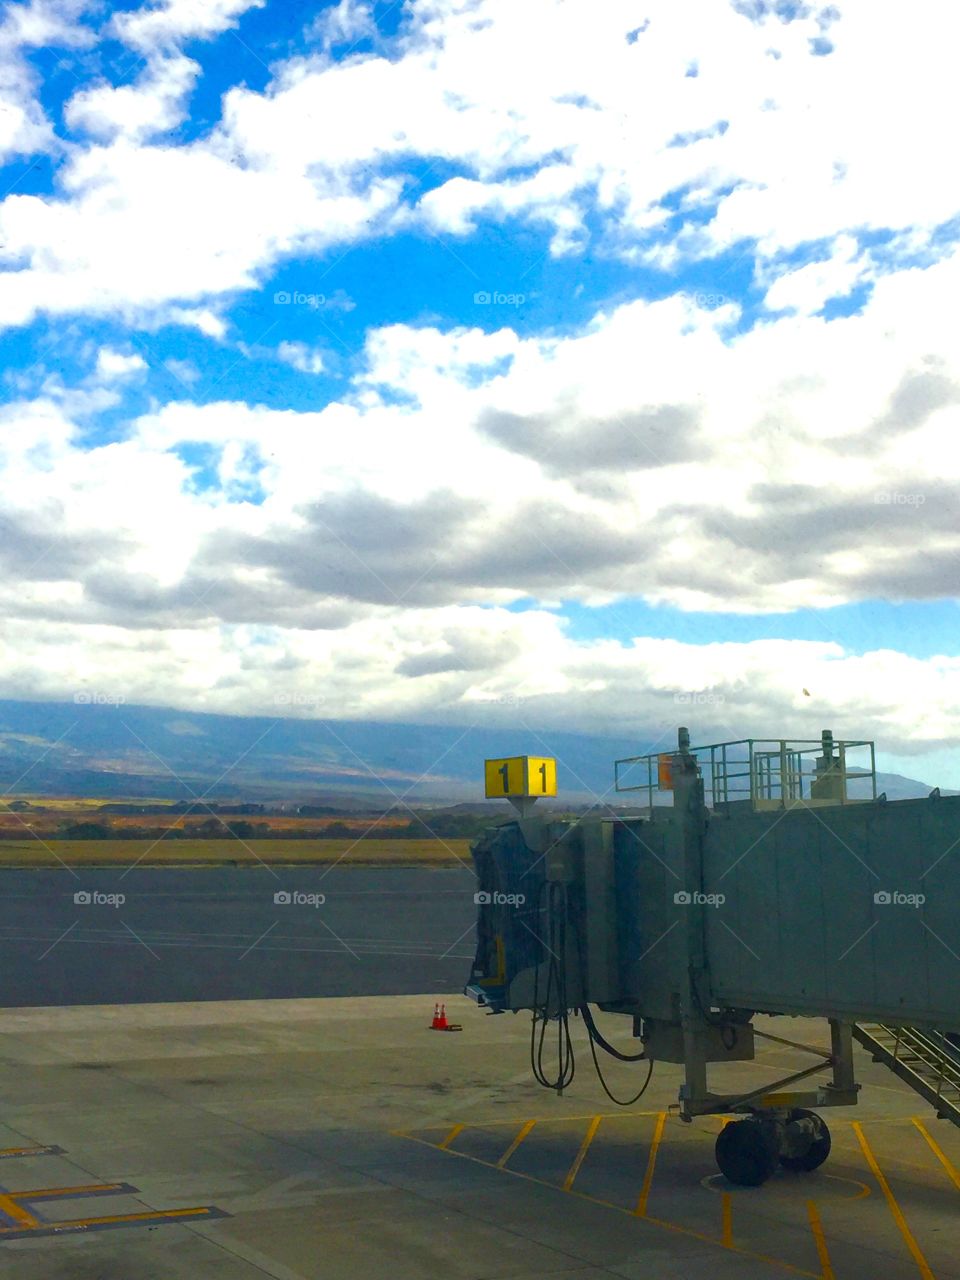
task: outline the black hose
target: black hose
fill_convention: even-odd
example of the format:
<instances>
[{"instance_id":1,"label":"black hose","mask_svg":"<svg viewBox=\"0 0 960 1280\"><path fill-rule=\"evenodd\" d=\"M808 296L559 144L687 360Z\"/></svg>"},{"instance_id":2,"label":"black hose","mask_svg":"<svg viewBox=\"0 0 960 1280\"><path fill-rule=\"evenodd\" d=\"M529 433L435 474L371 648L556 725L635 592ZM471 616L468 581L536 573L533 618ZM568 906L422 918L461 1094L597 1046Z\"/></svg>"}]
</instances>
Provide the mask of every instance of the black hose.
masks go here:
<instances>
[{"instance_id":1,"label":"black hose","mask_svg":"<svg viewBox=\"0 0 960 1280\"><path fill-rule=\"evenodd\" d=\"M597 1027L588 1005L584 1003L579 1009L592 1040L611 1056L621 1061L628 1062L647 1060L647 1056L645 1051L635 1054L626 1054L615 1048L607 1042Z\"/></svg>"},{"instance_id":2,"label":"black hose","mask_svg":"<svg viewBox=\"0 0 960 1280\"><path fill-rule=\"evenodd\" d=\"M542 909L543 889L547 888L546 921L548 941L540 940L548 954L546 991L542 1003L539 998L540 965L536 962L534 970L533 1016L531 1026L531 1068L539 1084L560 1094L572 1082L575 1072L575 1058L569 1024L569 1012L565 966L567 909L565 885L554 881L545 881L540 885L537 904L538 918ZM548 1023L551 1019L551 997L554 987L556 991L558 1033L557 1046L557 1071L555 1077L548 1077L544 1063L544 1048ZM538 1042L537 1035L538 1023L540 1029Z\"/></svg>"}]
</instances>

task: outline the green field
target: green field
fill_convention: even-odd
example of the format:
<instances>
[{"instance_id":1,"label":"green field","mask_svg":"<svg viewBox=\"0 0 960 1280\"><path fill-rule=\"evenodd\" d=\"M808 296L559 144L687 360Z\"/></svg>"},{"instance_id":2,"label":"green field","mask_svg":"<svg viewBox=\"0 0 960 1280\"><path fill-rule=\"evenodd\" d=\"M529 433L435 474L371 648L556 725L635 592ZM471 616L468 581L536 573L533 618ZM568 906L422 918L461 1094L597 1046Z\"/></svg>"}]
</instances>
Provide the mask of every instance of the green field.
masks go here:
<instances>
[{"instance_id":1,"label":"green field","mask_svg":"<svg viewBox=\"0 0 960 1280\"><path fill-rule=\"evenodd\" d=\"M127 866L137 863L145 866L196 865L319 864L331 863L341 859L356 865L423 865L450 866L471 863L468 839L439 840L367 839L359 841L346 838L325 840L163 840L155 842L140 840L113 840L85 841L51 840L0 841L0 866L19 867L52 867L65 863L72 866Z\"/></svg>"}]
</instances>

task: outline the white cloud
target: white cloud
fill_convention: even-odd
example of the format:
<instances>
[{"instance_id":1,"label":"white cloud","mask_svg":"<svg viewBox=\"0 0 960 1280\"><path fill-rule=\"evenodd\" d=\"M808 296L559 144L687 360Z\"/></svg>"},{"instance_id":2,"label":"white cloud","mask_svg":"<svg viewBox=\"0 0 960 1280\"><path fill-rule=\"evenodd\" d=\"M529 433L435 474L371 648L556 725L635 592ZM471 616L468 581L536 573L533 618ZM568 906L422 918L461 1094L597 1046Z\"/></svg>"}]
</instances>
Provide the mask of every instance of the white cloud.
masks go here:
<instances>
[{"instance_id":1,"label":"white cloud","mask_svg":"<svg viewBox=\"0 0 960 1280\"><path fill-rule=\"evenodd\" d=\"M163 363L163 367L171 374L174 379L185 387L191 386L200 380L201 374L194 364L190 361L169 357Z\"/></svg>"},{"instance_id":2,"label":"white cloud","mask_svg":"<svg viewBox=\"0 0 960 1280\"><path fill-rule=\"evenodd\" d=\"M324 363L322 355L319 351L314 350L303 343L286 341L279 344L277 348L277 355L279 359L301 372L313 374L321 374L324 370Z\"/></svg>"},{"instance_id":3,"label":"white cloud","mask_svg":"<svg viewBox=\"0 0 960 1280\"><path fill-rule=\"evenodd\" d=\"M122 84L116 87L106 84L78 91L65 106L65 119L73 130L83 130L97 138L107 140L119 136L140 140L172 129L185 118L187 98L201 69L197 63L181 55L153 59L134 84Z\"/></svg>"},{"instance_id":4,"label":"white cloud","mask_svg":"<svg viewBox=\"0 0 960 1280\"><path fill-rule=\"evenodd\" d=\"M241 15L251 9L263 7L265 0L162 0L161 3L115 14L113 24L117 37L128 45L148 53L164 49L189 39L207 39L234 26Z\"/></svg>"},{"instance_id":5,"label":"white cloud","mask_svg":"<svg viewBox=\"0 0 960 1280\"><path fill-rule=\"evenodd\" d=\"M772 310L791 309L801 314L810 315L819 312L827 300L846 296L860 283L875 277L876 272L870 269L868 256L859 253L856 239L848 235L838 236L831 247L830 256L777 276L766 293L765 305Z\"/></svg>"},{"instance_id":6,"label":"white cloud","mask_svg":"<svg viewBox=\"0 0 960 1280\"><path fill-rule=\"evenodd\" d=\"M124 354L108 347L99 349L96 366L97 374L104 378L111 379L124 377L147 368L146 361L138 354Z\"/></svg>"},{"instance_id":7,"label":"white cloud","mask_svg":"<svg viewBox=\"0 0 960 1280\"><path fill-rule=\"evenodd\" d=\"M513 714L495 699L519 694L530 722L614 731L651 718L675 724L677 692L713 688L714 737L762 724L875 738L904 755L957 743L960 720L958 660L848 651L837 640L696 646L655 640L575 642L543 607L517 615L503 606L522 598L602 602L630 593L674 608L752 612L823 608L867 598L932 599L957 595L960 363L953 337L960 262L954 247L930 249L930 231L959 212L951 171L952 55L959 18L931 0L910 10L911 39L929 56L914 68L902 56L902 21L863 0L844 0L827 58L810 56L823 16L758 23L713 0L649 0L642 34L632 0L420 1L387 56L291 58L262 93L234 86L213 134L182 145L156 139L180 120L197 71L179 45L229 29L249 3L174 1L115 16L115 31L148 62L135 85L81 89L67 109L68 122L94 139L70 145L55 196L9 195L0 206L0 258L9 268L0 297L0 325L23 324L39 312L111 314L148 327L174 321L221 341L235 292L259 288L273 264L423 223L438 235L468 235L481 217L526 218L549 228L553 254L574 253L599 224L604 248L670 269L699 260L704 292L604 309L578 332L520 336L505 305L494 333L463 325L395 324L367 329L365 368L341 400L309 414L245 403L231 388L220 402L192 404L198 366L169 357L167 394L117 442L90 446L89 418L120 403L121 381L144 363L110 345L97 354L99 386L47 380L40 397L0 410L4 533L0 598L10 649L0 650L0 673L17 696L56 695L77 687L78 666L123 682L129 699L246 712L270 710L278 662L333 691L330 715L408 718ZM56 145L22 56L57 12L34 4L0 32L0 153ZM710 255L754 238L770 316L747 332ZM366 9L343 1L318 36L329 43L368 34ZM427 194L395 171L424 157L457 174ZM873 287L862 314L826 323L817 312L863 283ZM287 340L275 354L307 373L324 368L316 348ZM864 247L863 229L896 232L882 247ZM501 285L462 274L464 295ZM350 310L353 300L336 293L324 305ZM889 93L889 67L899 68L901 91ZM82 41L69 23L56 38Z\"/></svg>"},{"instance_id":8,"label":"white cloud","mask_svg":"<svg viewBox=\"0 0 960 1280\"><path fill-rule=\"evenodd\" d=\"M227 324L221 316L206 308L190 308L170 307L161 312L161 319L194 328L206 336L216 339L220 339L224 337L227 331Z\"/></svg>"},{"instance_id":9,"label":"white cloud","mask_svg":"<svg viewBox=\"0 0 960 1280\"><path fill-rule=\"evenodd\" d=\"M332 47L353 44L368 38L375 38L378 34L376 22L370 4L361 0L339 0L322 11L306 29L305 37L310 40L319 40L328 52Z\"/></svg>"},{"instance_id":10,"label":"white cloud","mask_svg":"<svg viewBox=\"0 0 960 1280\"><path fill-rule=\"evenodd\" d=\"M920 0L911 10L911 39L927 51L923 64L903 62L900 17L863 0L846 0L829 33L834 53L811 56L824 20L814 12L790 22L755 22L716 0L648 0L646 29L631 42L626 36L638 26L633 0L610 0L599 9L588 0L481 0L468 6L420 1L387 56L299 57L274 66L275 78L262 93L236 86L224 96L222 121L209 138L163 148L133 141L75 149L62 171L62 194L55 198L9 196L2 207L3 256L18 269L6 282L0 324L22 324L38 311L119 311L130 316L164 303L199 303L254 287L283 256L326 249L424 220L433 231L466 235L479 215L530 219L551 229L553 253L575 253L586 241L591 219L606 247L669 268L757 239L762 271L799 243L823 240L844 246L864 229L891 229L901 236L883 251L843 249L827 269L802 268L783 287L804 308L881 271L959 213L950 166L937 160L952 149L952 52L960 32L960 15L934 0ZM70 118L104 137L121 128L141 139L178 121L194 71L176 42L224 31L249 6L246 0L174 1L116 16L118 33L148 56L149 69L133 87L84 89L73 101ZM461 171L432 191L383 171L419 156ZM338 5L324 16L345 33L363 26L363 6ZM13 114L15 133L47 127ZM902 92L889 92L889 67L898 66ZM686 223L677 233L665 230L678 211ZM544 30L551 31L549 57L541 51ZM370 110L370 102L389 102L389 113Z\"/></svg>"},{"instance_id":11,"label":"white cloud","mask_svg":"<svg viewBox=\"0 0 960 1280\"><path fill-rule=\"evenodd\" d=\"M83 0L63 0L59 3L51 3L47 0L33 0L29 3L8 4L0 16L0 165L15 156L57 150L59 145L39 99L39 78L24 56L26 51L45 46L56 48L85 46L93 41L93 34L77 20L87 6Z\"/></svg>"},{"instance_id":12,"label":"white cloud","mask_svg":"<svg viewBox=\"0 0 960 1280\"><path fill-rule=\"evenodd\" d=\"M169 361L171 398L134 422L121 460L176 459L184 447L204 446L206 487L198 489L183 469L178 521L189 552L181 572L161 590L147 579L115 593L97 587L89 606L102 621L135 620L137 625L241 615L256 625L307 626L320 600L338 600L353 608L405 606L420 609L521 599L601 601L632 594L687 610L766 612L824 608L865 598L930 599L954 594L960 535L956 493L960 467L952 441L960 424L960 366L949 321L960 280L960 257L879 280L863 314L827 323L815 316L784 316L730 339L730 307L700 308L690 297L621 306L567 337L520 337L508 326L494 332L391 325L368 334L366 371L342 399L314 412L279 410L232 399L196 405L189 399L196 366ZM36 471L18 453L8 492L43 489L71 512L78 500L64 477L101 474L99 450L66 447ZM115 546L114 583L130 556L162 563L165 538L133 521ZM293 343L277 353L308 367L316 351ZM80 578L103 583L93 561ZM922 318L904 329L901 316Z\"/></svg>"},{"instance_id":13,"label":"white cloud","mask_svg":"<svg viewBox=\"0 0 960 1280\"><path fill-rule=\"evenodd\" d=\"M120 691L128 701L223 713L315 715L291 695L323 688L323 717L529 726L531 734L557 728L621 735L660 729L669 741L677 723L690 723L699 742L736 738L760 723L788 736L817 738L826 724L838 737L876 739L882 752L912 759L922 774L924 757L956 743L960 735L960 658L916 659L882 650L856 656L836 644L777 640L701 645L645 638L631 642L574 642L556 617L536 610L519 614L493 608L387 611L308 631L225 626L203 629L126 630L101 624L50 624L32 618L9 627L10 648L0 651L0 697L65 697L83 676L89 686ZM949 786L955 776L929 778Z\"/></svg>"}]
</instances>

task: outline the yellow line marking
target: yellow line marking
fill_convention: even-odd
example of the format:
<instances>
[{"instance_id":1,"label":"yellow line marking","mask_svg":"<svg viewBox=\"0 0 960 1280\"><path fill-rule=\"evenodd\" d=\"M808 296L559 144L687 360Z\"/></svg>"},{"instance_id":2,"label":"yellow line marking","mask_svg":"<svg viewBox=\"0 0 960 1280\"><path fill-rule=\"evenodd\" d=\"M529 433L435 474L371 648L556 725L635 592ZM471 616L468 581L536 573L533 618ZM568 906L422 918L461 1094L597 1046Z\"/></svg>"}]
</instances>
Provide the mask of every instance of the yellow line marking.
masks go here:
<instances>
[{"instance_id":1,"label":"yellow line marking","mask_svg":"<svg viewBox=\"0 0 960 1280\"><path fill-rule=\"evenodd\" d=\"M519 1131L508 1148L497 1162L497 1168L503 1168L532 1129L536 1125L536 1120L528 1120Z\"/></svg>"},{"instance_id":2,"label":"yellow line marking","mask_svg":"<svg viewBox=\"0 0 960 1280\"><path fill-rule=\"evenodd\" d=\"M921 1120L913 1117L913 1122L943 1166L956 1187L960 1191L960 1174L929 1132Z\"/></svg>"},{"instance_id":3,"label":"yellow line marking","mask_svg":"<svg viewBox=\"0 0 960 1280\"><path fill-rule=\"evenodd\" d=\"M733 1248L732 1216L732 1195L728 1192L722 1192L722 1241L725 1248Z\"/></svg>"},{"instance_id":4,"label":"yellow line marking","mask_svg":"<svg viewBox=\"0 0 960 1280\"><path fill-rule=\"evenodd\" d=\"M821 1180L845 1184L857 1189L854 1193L844 1198L855 1200L866 1198L872 1194L869 1186L858 1180L837 1175L825 1174L819 1172L817 1182ZM764 1199L790 1204L795 1202L790 1183L774 1181L764 1185ZM728 1185L722 1173L704 1176L700 1181L700 1185L715 1194L723 1194L724 1186L713 1185L720 1183ZM752 1192L748 1189L745 1194L749 1196ZM732 1195L738 1194L735 1190Z\"/></svg>"},{"instance_id":5,"label":"yellow line marking","mask_svg":"<svg viewBox=\"0 0 960 1280\"><path fill-rule=\"evenodd\" d=\"M643 1117L655 1117L659 1115L659 1111L630 1110L629 1112L621 1111L614 1113L600 1113L603 1120L611 1120L628 1121ZM549 1116L536 1118L537 1123L554 1123L592 1120L597 1113L579 1114L561 1114L557 1113ZM517 1118L501 1120L480 1120L469 1122L471 1128L490 1128L517 1125ZM417 1125L418 1130L431 1127L439 1127L439 1125L431 1125L429 1118L424 1117ZM388 1130L391 1136L409 1136L409 1130Z\"/></svg>"},{"instance_id":6,"label":"yellow line marking","mask_svg":"<svg viewBox=\"0 0 960 1280\"><path fill-rule=\"evenodd\" d=\"M116 1191L123 1187L124 1183L100 1183L80 1186L75 1186L59 1188L46 1188L10 1193L18 1201L29 1201L35 1198L46 1198L63 1197L100 1192Z\"/></svg>"},{"instance_id":7,"label":"yellow line marking","mask_svg":"<svg viewBox=\"0 0 960 1280\"><path fill-rule=\"evenodd\" d=\"M911 1232L902 1212L885 1178L867 1141L860 1122L853 1122L853 1128L859 1140L864 1156L882 1191L892 1215L898 1226L924 1280L936 1280L924 1256Z\"/></svg>"},{"instance_id":8,"label":"yellow line marking","mask_svg":"<svg viewBox=\"0 0 960 1280\"><path fill-rule=\"evenodd\" d=\"M560 1189L558 1185L509 1168L498 1169L496 1165L472 1155L450 1148L446 1154L468 1160L509 1176L519 1178L555 1191ZM782 1269L794 1275L806 1277L810 1280L823 1280L821 1275L779 1259L734 1246L733 1251L741 1255ZM646 1217L645 1221L667 1230L716 1246L721 1243L715 1237L653 1217ZM568 1194L609 1209L634 1216L634 1212L622 1206L593 1196L572 1188ZM407 1134L395 1134L436 1151L436 1143Z\"/></svg>"},{"instance_id":9,"label":"yellow line marking","mask_svg":"<svg viewBox=\"0 0 960 1280\"><path fill-rule=\"evenodd\" d=\"M662 1138L667 1117L667 1112L659 1112L657 1122L653 1136L643 1183L635 1212L636 1216L645 1217L646 1213L647 1203L652 1185L657 1155Z\"/></svg>"},{"instance_id":10,"label":"yellow line marking","mask_svg":"<svg viewBox=\"0 0 960 1280\"><path fill-rule=\"evenodd\" d=\"M459 1134L465 1128L464 1124L456 1124L448 1133L441 1143L437 1144L441 1150L446 1150L448 1146Z\"/></svg>"},{"instance_id":11,"label":"yellow line marking","mask_svg":"<svg viewBox=\"0 0 960 1280\"><path fill-rule=\"evenodd\" d=\"M135 1213L120 1215L112 1215L72 1220L61 1222L40 1224L42 1229L71 1227L75 1228L100 1225L108 1223L148 1221L162 1219L195 1216L203 1216L209 1213L208 1208L190 1208L184 1209Z\"/></svg>"},{"instance_id":12,"label":"yellow line marking","mask_svg":"<svg viewBox=\"0 0 960 1280\"><path fill-rule=\"evenodd\" d=\"M563 1184L563 1191L570 1191L591 1143L602 1120L602 1116L596 1115L592 1120L581 1144L580 1148Z\"/></svg>"},{"instance_id":13,"label":"yellow line marking","mask_svg":"<svg viewBox=\"0 0 960 1280\"><path fill-rule=\"evenodd\" d=\"M32 1154L53 1154L48 1147L41 1146L39 1147L27 1147L0 1149L0 1159L10 1157L24 1156Z\"/></svg>"},{"instance_id":14,"label":"yellow line marking","mask_svg":"<svg viewBox=\"0 0 960 1280\"><path fill-rule=\"evenodd\" d=\"M9 1195L0 1193L0 1212L17 1222L22 1226L33 1228L39 1225L39 1220L20 1205Z\"/></svg>"},{"instance_id":15,"label":"yellow line marking","mask_svg":"<svg viewBox=\"0 0 960 1280\"><path fill-rule=\"evenodd\" d=\"M810 1200L807 1203L807 1210L811 1229L815 1242L822 1271L822 1280L835 1280L835 1274L833 1270L822 1225L816 1205L814 1201Z\"/></svg>"}]
</instances>

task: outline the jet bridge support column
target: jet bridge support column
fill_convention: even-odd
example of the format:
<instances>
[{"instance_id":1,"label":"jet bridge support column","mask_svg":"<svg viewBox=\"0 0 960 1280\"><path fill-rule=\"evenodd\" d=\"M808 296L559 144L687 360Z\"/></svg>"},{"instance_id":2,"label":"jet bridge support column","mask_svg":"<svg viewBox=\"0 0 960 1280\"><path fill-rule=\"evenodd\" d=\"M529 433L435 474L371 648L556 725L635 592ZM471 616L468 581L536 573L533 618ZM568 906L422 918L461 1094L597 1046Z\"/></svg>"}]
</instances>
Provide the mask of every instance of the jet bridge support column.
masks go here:
<instances>
[{"instance_id":1,"label":"jet bridge support column","mask_svg":"<svg viewBox=\"0 0 960 1280\"><path fill-rule=\"evenodd\" d=\"M681 1099L703 1098L707 1095L708 1025L701 1005L699 992L702 988L706 967L704 928L702 836L705 828L706 814L703 785L696 759L689 750L690 742L688 729L681 726L678 731L678 751L671 756L671 777L674 794L675 833L680 846L677 852L687 906L686 942L687 968L682 981L681 1018L685 1064L685 1082L681 1089Z\"/></svg>"}]
</instances>

